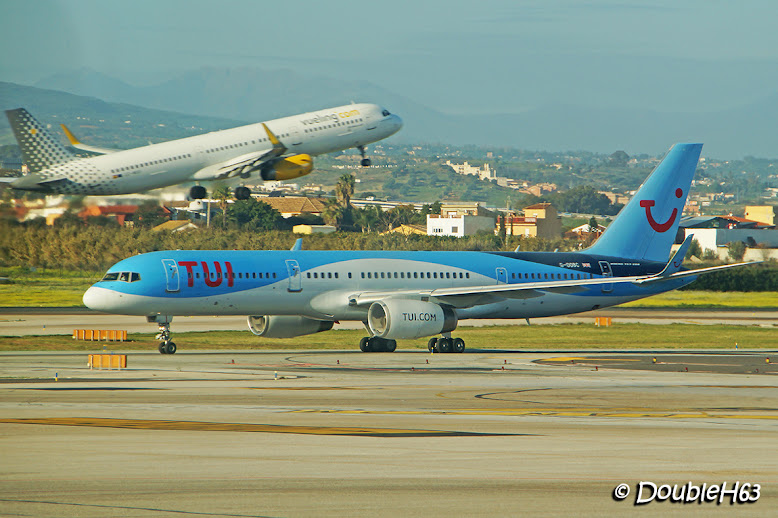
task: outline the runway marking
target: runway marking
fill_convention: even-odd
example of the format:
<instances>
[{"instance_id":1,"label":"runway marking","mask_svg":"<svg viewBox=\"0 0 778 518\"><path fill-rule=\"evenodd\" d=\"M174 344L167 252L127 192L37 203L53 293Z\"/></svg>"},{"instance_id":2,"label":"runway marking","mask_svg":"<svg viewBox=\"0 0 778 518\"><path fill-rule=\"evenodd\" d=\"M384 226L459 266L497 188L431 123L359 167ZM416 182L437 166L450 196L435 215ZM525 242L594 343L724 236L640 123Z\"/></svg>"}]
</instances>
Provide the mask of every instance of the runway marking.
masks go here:
<instances>
[{"instance_id":1,"label":"runway marking","mask_svg":"<svg viewBox=\"0 0 778 518\"><path fill-rule=\"evenodd\" d=\"M589 361L602 362L609 361L630 362L628 361L634 362L643 361L639 359L606 358L590 357L558 357L554 358L551 358L535 360L538 362L558 362L581 361Z\"/></svg>"},{"instance_id":2,"label":"runway marking","mask_svg":"<svg viewBox=\"0 0 778 518\"><path fill-rule=\"evenodd\" d=\"M773 390L778 389L778 386L751 385L689 385L688 387L694 388L698 387L707 388L715 388L738 389L769 389Z\"/></svg>"},{"instance_id":3,"label":"runway marking","mask_svg":"<svg viewBox=\"0 0 778 518\"><path fill-rule=\"evenodd\" d=\"M484 433L453 431L376 428L346 427L326 427L260 424L153 420L116 419L108 418L24 418L22 419L0 419L0 423L97 427L151 430L200 431L252 432L267 433L285 433L289 434L388 437L450 437L473 436L504 436L527 435L523 434Z\"/></svg>"},{"instance_id":4,"label":"runway marking","mask_svg":"<svg viewBox=\"0 0 778 518\"><path fill-rule=\"evenodd\" d=\"M251 390L274 390L297 391L313 391L336 390L367 390L360 387L244 387Z\"/></svg>"},{"instance_id":5,"label":"runway marking","mask_svg":"<svg viewBox=\"0 0 778 518\"><path fill-rule=\"evenodd\" d=\"M522 409L450 410L428 411L380 410L376 411L366 410L331 410L309 409L290 411L294 413L322 413L345 414L386 415L452 415L475 416L514 416L518 417L527 416L558 417L609 417L632 418L662 418L695 419L699 418L714 419L749 419L778 420L778 415L750 414L723 414L707 412L681 411L677 412L634 410L624 410L610 411L598 409L581 409L577 410L563 409Z\"/></svg>"}]
</instances>

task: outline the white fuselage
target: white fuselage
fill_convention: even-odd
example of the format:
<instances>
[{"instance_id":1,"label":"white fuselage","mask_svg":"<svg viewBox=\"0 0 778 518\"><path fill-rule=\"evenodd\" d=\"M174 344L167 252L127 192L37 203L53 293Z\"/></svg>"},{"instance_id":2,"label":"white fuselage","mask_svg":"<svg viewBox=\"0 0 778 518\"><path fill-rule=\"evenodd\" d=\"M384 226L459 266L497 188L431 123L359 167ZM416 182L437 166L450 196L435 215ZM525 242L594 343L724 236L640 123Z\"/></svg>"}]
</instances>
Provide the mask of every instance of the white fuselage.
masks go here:
<instances>
[{"instance_id":1,"label":"white fuselage","mask_svg":"<svg viewBox=\"0 0 778 518\"><path fill-rule=\"evenodd\" d=\"M51 167L39 173L42 178L68 177L72 182L54 190L69 194L105 195L134 193L173 185L188 181L204 181L217 179L211 166L227 162L242 156L271 149L272 145L262 123L249 125L89 158L80 159ZM288 149L288 154L307 154L313 156L365 145L384 139L399 130L402 125L400 118L373 104L353 104L268 121L264 123Z\"/></svg>"}]
</instances>

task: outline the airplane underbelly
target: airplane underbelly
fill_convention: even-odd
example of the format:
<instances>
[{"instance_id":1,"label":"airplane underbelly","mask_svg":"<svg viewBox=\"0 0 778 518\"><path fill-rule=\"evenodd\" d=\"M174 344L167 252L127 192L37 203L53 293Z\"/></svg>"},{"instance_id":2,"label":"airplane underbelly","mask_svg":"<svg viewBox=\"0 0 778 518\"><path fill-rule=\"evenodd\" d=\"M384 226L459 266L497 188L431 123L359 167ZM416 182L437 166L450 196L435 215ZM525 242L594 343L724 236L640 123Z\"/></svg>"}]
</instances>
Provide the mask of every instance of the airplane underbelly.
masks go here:
<instances>
[{"instance_id":1,"label":"airplane underbelly","mask_svg":"<svg viewBox=\"0 0 778 518\"><path fill-rule=\"evenodd\" d=\"M121 194L126 194L133 193L145 190L160 188L178 184L189 179L191 175L192 171L188 170L173 170L171 171L157 171L152 173L134 174L127 175L116 180L117 186Z\"/></svg>"},{"instance_id":2,"label":"airplane underbelly","mask_svg":"<svg viewBox=\"0 0 778 518\"><path fill-rule=\"evenodd\" d=\"M612 306L620 304L640 298L642 296L618 296L598 295L582 296L578 295L545 293L543 296L530 299L518 300L507 299L502 302L456 310L460 319L484 318L501 319L537 318L579 313Z\"/></svg>"}]
</instances>

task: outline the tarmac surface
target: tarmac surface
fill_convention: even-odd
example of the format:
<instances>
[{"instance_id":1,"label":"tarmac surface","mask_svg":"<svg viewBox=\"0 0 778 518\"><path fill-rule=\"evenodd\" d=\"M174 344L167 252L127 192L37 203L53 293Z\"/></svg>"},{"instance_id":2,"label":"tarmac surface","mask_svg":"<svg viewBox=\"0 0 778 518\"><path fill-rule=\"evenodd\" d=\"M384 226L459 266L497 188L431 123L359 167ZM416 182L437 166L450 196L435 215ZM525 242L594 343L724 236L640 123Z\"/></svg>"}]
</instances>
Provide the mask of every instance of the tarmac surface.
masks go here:
<instances>
[{"instance_id":1,"label":"tarmac surface","mask_svg":"<svg viewBox=\"0 0 778 518\"><path fill-rule=\"evenodd\" d=\"M609 351L605 352L472 352L434 355L424 352L364 353L349 351L318 352L178 352L174 356L142 351L129 354L127 370L88 370L86 353L0 353L0 516L240 516L589 516L643 514L670 516L766 516L778 509L778 372L766 351L702 352ZM650 486L639 487L641 482L682 486L738 485L748 503L689 502L654 501L635 507L636 497L649 498ZM622 502L612 497L620 483L631 492Z\"/></svg>"},{"instance_id":2,"label":"tarmac surface","mask_svg":"<svg viewBox=\"0 0 778 518\"><path fill-rule=\"evenodd\" d=\"M146 322L145 317L102 314L87 309L67 308L0 308L0 336L71 334L74 329L122 329L132 333L155 333L158 326ZM572 315L531 319L532 325L567 323L593 322L596 317L612 317L614 323L644 323L651 324L690 323L702 325L714 324L778 326L778 310L706 310L627 308L608 308ZM221 330L247 330L246 316L174 317L171 327L174 332ZM459 326L512 325L527 325L526 320L484 319L462 320ZM362 329L363 325L358 322L343 322L336 324L335 329Z\"/></svg>"}]
</instances>

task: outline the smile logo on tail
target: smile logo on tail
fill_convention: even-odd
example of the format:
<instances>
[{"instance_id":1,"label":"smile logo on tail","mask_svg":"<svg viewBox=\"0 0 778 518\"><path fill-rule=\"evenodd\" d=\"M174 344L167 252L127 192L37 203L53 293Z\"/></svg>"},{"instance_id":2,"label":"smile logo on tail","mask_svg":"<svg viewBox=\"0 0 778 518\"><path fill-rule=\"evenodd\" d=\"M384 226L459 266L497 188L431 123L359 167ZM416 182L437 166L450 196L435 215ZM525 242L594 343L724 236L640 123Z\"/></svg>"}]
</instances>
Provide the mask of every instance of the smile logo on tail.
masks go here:
<instances>
[{"instance_id":1,"label":"smile logo on tail","mask_svg":"<svg viewBox=\"0 0 778 518\"><path fill-rule=\"evenodd\" d=\"M663 233L670 229L676 219L678 212L677 208L673 208L670 218L664 223L658 223L654 218L651 212L651 207L655 206L655 200L640 200L640 206L646 208L646 217L649 224L656 232ZM675 192L676 198L680 198L684 195L682 189L678 188Z\"/></svg>"}]
</instances>

